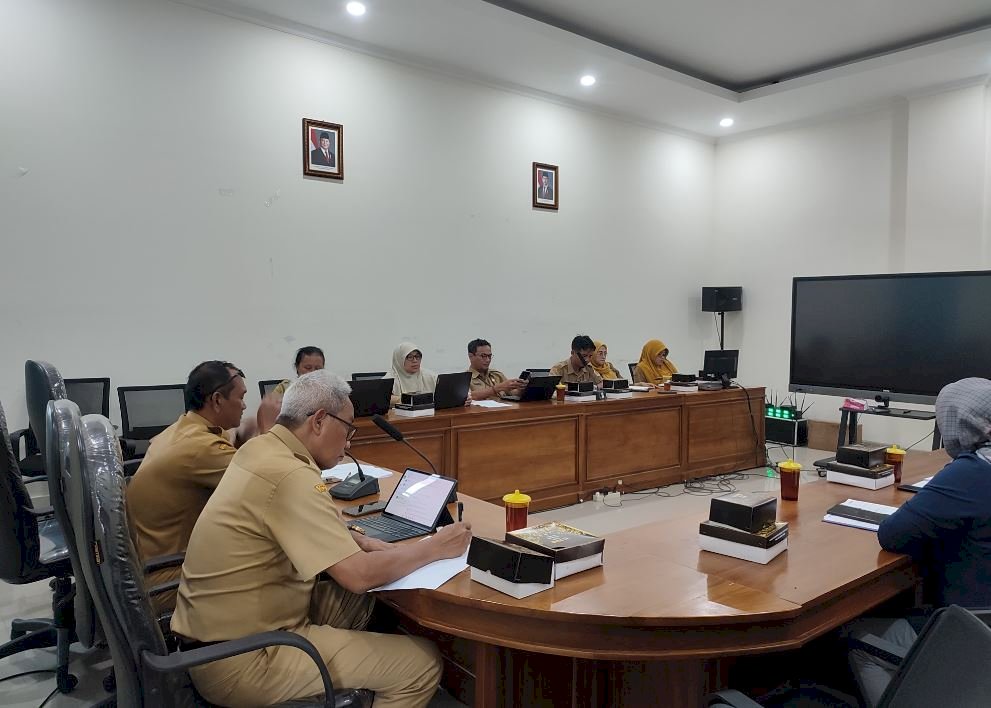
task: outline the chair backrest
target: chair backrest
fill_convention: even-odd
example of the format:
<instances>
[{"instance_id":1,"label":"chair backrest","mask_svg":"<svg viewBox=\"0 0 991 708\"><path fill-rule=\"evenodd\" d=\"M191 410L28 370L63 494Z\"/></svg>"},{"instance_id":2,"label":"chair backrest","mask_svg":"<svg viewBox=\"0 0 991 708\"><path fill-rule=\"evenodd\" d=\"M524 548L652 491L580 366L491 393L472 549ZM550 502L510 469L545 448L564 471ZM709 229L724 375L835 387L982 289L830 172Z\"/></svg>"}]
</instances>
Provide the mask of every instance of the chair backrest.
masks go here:
<instances>
[{"instance_id":1,"label":"chair backrest","mask_svg":"<svg viewBox=\"0 0 991 708\"><path fill-rule=\"evenodd\" d=\"M79 409L79 415L99 414L109 418L109 407L111 383L110 378L70 378L64 380L67 399L76 403Z\"/></svg>"},{"instance_id":2,"label":"chair backrest","mask_svg":"<svg viewBox=\"0 0 991 708\"><path fill-rule=\"evenodd\" d=\"M178 420L185 412L184 384L174 384L170 385L142 386L117 387L122 421L122 430L121 437L129 439L146 440L150 439Z\"/></svg>"},{"instance_id":3,"label":"chair backrest","mask_svg":"<svg viewBox=\"0 0 991 708\"><path fill-rule=\"evenodd\" d=\"M112 425L103 416L91 415L81 418L79 472L70 479L67 500L79 503L75 511L69 508L81 553L80 558L86 580L91 586L94 602L110 648L115 670L118 705L152 705L157 703L148 701L149 682L180 681L182 677L175 678L147 676L140 670L142 651L149 650L160 655L168 652L144 587L143 569L137 558L127 519L120 447Z\"/></svg>"},{"instance_id":4,"label":"chair backrest","mask_svg":"<svg viewBox=\"0 0 991 708\"><path fill-rule=\"evenodd\" d=\"M74 616L77 638L84 647L92 647L95 643L97 623L92 599L82 571L78 546L67 507L65 492L66 481L73 473L73 468L78 469L80 416L77 404L70 400L49 401L46 411L47 442L45 452L45 466L48 473L49 500L65 540L75 582Z\"/></svg>"},{"instance_id":5,"label":"chair backrest","mask_svg":"<svg viewBox=\"0 0 991 708\"><path fill-rule=\"evenodd\" d=\"M919 708L950 704L962 706L991 706L991 672L987 671L991 663L991 629L980 619L970 612L958 606L951 606L937 611L925 625L879 701L878 708Z\"/></svg>"},{"instance_id":6,"label":"chair backrest","mask_svg":"<svg viewBox=\"0 0 991 708\"><path fill-rule=\"evenodd\" d=\"M273 380L263 380L258 382L260 396L264 398L277 386L281 383L283 379L277 379Z\"/></svg>"},{"instance_id":7,"label":"chair backrest","mask_svg":"<svg viewBox=\"0 0 991 708\"><path fill-rule=\"evenodd\" d=\"M635 380L635 372L638 362L629 362L628 366L630 374L630 380L631 382Z\"/></svg>"},{"instance_id":8,"label":"chair backrest","mask_svg":"<svg viewBox=\"0 0 991 708\"><path fill-rule=\"evenodd\" d=\"M0 405L0 580L15 584L33 581L47 576L38 573L39 559L39 541L37 520L30 512L33 506L30 496L24 484L14 451L11 446L5 415Z\"/></svg>"},{"instance_id":9,"label":"chair backrest","mask_svg":"<svg viewBox=\"0 0 991 708\"><path fill-rule=\"evenodd\" d=\"M25 378L26 404L30 427L36 439L40 451L44 454L46 447L46 441L45 420L47 403L52 400L61 400L66 398L66 387L61 375L55 367L45 361L27 360L25 364Z\"/></svg>"},{"instance_id":10,"label":"chair backrest","mask_svg":"<svg viewBox=\"0 0 991 708\"><path fill-rule=\"evenodd\" d=\"M380 372L367 372L351 373L351 380L357 381L357 380L380 379L386 376L387 372L384 371Z\"/></svg>"}]
</instances>

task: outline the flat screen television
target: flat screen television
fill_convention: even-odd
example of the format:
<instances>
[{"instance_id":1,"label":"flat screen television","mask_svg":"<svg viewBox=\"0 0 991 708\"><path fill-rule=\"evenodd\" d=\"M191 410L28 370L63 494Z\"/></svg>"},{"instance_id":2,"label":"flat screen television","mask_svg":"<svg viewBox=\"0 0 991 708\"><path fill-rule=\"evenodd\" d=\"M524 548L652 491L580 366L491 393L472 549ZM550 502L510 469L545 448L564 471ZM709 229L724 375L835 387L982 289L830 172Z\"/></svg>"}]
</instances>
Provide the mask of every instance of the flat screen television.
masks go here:
<instances>
[{"instance_id":1,"label":"flat screen television","mask_svg":"<svg viewBox=\"0 0 991 708\"><path fill-rule=\"evenodd\" d=\"M991 271L811 277L793 278L789 391L872 398L878 396L909 403L933 403L941 388L952 381L971 376L991 378Z\"/></svg>"}]
</instances>

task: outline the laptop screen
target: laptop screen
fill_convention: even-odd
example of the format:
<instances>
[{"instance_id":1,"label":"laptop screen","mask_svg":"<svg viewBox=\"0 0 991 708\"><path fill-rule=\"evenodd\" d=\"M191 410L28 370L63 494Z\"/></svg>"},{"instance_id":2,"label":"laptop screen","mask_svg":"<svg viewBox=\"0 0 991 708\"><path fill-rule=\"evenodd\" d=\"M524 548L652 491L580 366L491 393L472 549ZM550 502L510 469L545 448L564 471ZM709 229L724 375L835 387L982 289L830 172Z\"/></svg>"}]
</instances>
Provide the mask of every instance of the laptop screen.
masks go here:
<instances>
[{"instance_id":1,"label":"laptop screen","mask_svg":"<svg viewBox=\"0 0 991 708\"><path fill-rule=\"evenodd\" d=\"M385 509L386 513L403 518L429 528L435 523L455 484L454 480L408 468L398 484Z\"/></svg>"}]
</instances>

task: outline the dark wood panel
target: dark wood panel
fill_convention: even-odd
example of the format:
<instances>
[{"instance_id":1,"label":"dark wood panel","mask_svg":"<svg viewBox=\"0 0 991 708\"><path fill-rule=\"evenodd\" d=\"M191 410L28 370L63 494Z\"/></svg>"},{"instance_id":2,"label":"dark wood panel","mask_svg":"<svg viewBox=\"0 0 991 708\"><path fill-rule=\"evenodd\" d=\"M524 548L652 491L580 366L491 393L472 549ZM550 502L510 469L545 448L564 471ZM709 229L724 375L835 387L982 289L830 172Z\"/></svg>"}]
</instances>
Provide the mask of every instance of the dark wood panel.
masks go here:
<instances>
[{"instance_id":1,"label":"dark wood panel","mask_svg":"<svg viewBox=\"0 0 991 708\"><path fill-rule=\"evenodd\" d=\"M349 452L361 461L367 461L379 466L401 471L409 467L429 471L429 466L407 446L388 437L361 440L356 435ZM408 440L428 458L436 466L439 473L450 475L445 454L446 449L445 434L440 433L409 436Z\"/></svg>"},{"instance_id":2,"label":"dark wood panel","mask_svg":"<svg viewBox=\"0 0 991 708\"><path fill-rule=\"evenodd\" d=\"M459 489L470 495L484 499L494 499L518 489L531 495L542 490L551 490L568 484L577 490L578 474L578 418L563 418L494 426L454 429L455 468L459 483Z\"/></svg>"},{"instance_id":3,"label":"dark wood panel","mask_svg":"<svg viewBox=\"0 0 991 708\"><path fill-rule=\"evenodd\" d=\"M609 479L642 471L661 469L679 465L681 448L681 407L657 410L636 411L628 413L589 416L586 425L586 479L590 481Z\"/></svg>"},{"instance_id":4,"label":"dark wood panel","mask_svg":"<svg viewBox=\"0 0 991 708\"><path fill-rule=\"evenodd\" d=\"M763 447L762 426L763 421L756 418L763 413L762 404L755 406L753 400L749 409L746 400L740 400L687 406L688 464L693 467L725 459L737 459L754 456L754 452Z\"/></svg>"}]
</instances>

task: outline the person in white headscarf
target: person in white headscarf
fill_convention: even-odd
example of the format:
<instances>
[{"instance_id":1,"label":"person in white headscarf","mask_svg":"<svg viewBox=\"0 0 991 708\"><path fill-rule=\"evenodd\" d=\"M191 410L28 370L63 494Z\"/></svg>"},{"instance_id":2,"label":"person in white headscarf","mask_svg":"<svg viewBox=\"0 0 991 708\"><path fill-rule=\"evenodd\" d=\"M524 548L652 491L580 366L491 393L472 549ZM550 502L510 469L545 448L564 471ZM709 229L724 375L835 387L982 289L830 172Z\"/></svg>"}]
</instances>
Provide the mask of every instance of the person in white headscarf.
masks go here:
<instances>
[{"instance_id":1,"label":"person in white headscarf","mask_svg":"<svg viewBox=\"0 0 991 708\"><path fill-rule=\"evenodd\" d=\"M935 406L937 424L947 453L953 459L917 493L881 523L878 532L879 543L886 550L910 555L935 582L937 594L935 605L940 606L955 604L969 608L991 607L991 379L966 378L947 385L939 393ZM850 663L867 705L876 706L895 670L861 649L850 653ZM907 649L915 640L925 616L897 620L872 618L860 620L851 625L850 634L869 633Z\"/></svg>"},{"instance_id":2,"label":"person in white headscarf","mask_svg":"<svg viewBox=\"0 0 991 708\"><path fill-rule=\"evenodd\" d=\"M393 403L398 402L402 394L406 393L425 392L433 393L436 385L436 374L422 367L422 351L412 342L403 342L394 350L392 360L392 368L390 374L394 381L393 386L392 399Z\"/></svg>"}]
</instances>

